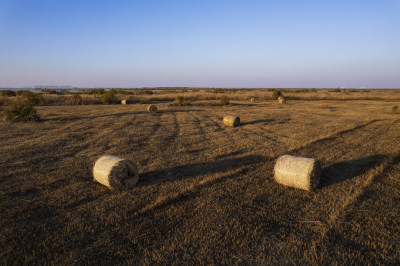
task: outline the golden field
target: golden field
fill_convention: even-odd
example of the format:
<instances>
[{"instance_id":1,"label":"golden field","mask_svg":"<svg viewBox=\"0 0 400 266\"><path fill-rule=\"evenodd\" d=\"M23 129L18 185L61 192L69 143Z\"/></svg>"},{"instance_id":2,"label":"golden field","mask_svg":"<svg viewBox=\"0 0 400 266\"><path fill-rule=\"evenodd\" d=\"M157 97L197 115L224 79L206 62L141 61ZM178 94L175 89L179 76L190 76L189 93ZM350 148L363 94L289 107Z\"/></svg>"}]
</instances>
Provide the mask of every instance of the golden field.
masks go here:
<instances>
[{"instance_id":1,"label":"golden field","mask_svg":"<svg viewBox=\"0 0 400 266\"><path fill-rule=\"evenodd\" d=\"M0 197L0 234L1 238L0 255L2 264L54 263L59 264L275 264L398 264L400 260L400 113L392 111L392 107L400 105L400 90L345 91L321 90L315 91L281 90L288 101L283 105L270 98L272 91L259 90L219 91L207 90L171 91L156 90L152 95L117 95L118 100L130 97L135 103L130 105L112 104L60 105L57 98L71 96L45 95L47 105L36 106L41 122L0 122ZM322 166L321 183L314 193L281 186L274 181L273 170L277 157L288 154L320 159ZM127 191L111 190L93 181L91 170L96 160L106 153L134 160L139 167L140 181L134 189ZM222 117L228 114L239 116L242 124L235 128L222 126ZM145 111L149 103L157 104L158 112L153 115ZM87 103L96 103L96 97L85 93L80 96ZM170 102L180 95L188 105L178 106ZM230 105L219 106L218 102L221 95L229 97Z\"/></svg>"}]
</instances>

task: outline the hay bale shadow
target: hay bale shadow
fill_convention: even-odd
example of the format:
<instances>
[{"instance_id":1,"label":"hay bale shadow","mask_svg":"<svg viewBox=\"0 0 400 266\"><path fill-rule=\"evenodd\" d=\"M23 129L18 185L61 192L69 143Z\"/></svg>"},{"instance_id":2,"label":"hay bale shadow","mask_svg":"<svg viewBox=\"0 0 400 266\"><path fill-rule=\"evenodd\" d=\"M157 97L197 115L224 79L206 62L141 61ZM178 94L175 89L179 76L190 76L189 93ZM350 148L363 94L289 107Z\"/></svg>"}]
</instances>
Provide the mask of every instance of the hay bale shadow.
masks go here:
<instances>
[{"instance_id":1,"label":"hay bale shadow","mask_svg":"<svg viewBox=\"0 0 400 266\"><path fill-rule=\"evenodd\" d=\"M221 173L238 168L265 161L265 159L263 156L255 155L248 155L241 157L237 158L223 159L214 161L190 164L179 166L143 173L140 176L139 182L137 186L147 186L178 179L187 178L194 178L201 175Z\"/></svg>"},{"instance_id":2,"label":"hay bale shadow","mask_svg":"<svg viewBox=\"0 0 400 266\"><path fill-rule=\"evenodd\" d=\"M240 155L244 153L246 151L244 150L240 150L236 151L229 153L221 155L216 156L216 159L220 159L234 156Z\"/></svg>"},{"instance_id":3,"label":"hay bale shadow","mask_svg":"<svg viewBox=\"0 0 400 266\"><path fill-rule=\"evenodd\" d=\"M74 121L87 119L92 120L100 118L117 117L121 117L125 116L143 114L147 112L141 111L137 111L135 112L124 112L112 114L103 115L87 116L67 116L61 115L57 117L53 118L45 118L40 121L47 122L68 121Z\"/></svg>"},{"instance_id":4,"label":"hay bale shadow","mask_svg":"<svg viewBox=\"0 0 400 266\"><path fill-rule=\"evenodd\" d=\"M276 120L274 119L264 119L260 120L257 120L248 122L244 122L239 125L243 126L248 125L252 125L262 123L274 122Z\"/></svg>"},{"instance_id":5,"label":"hay bale shadow","mask_svg":"<svg viewBox=\"0 0 400 266\"><path fill-rule=\"evenodd\" d=\"M355 177L363 174L367 172L376 166L384 161L388 157L384 155L375 155L371 156L354 160L340 162L332 165L328 167L323 168L321 172L321 176L320 183L319 187L321 188L333 185Z\"/></svg>"},{"instance_id":6,"label":"hay bale shadow","mask_svg":"<svg viewBox=\"0 0 400 266\"><path fill-rule=\"evenodd\" d=\"M144 111L139 111L137 112L125 112L110 114L94 116L82 117L82 119L91 119L91 120L99 118L117 117L121 117L125 116L134 115L145 113Z\"/></svg>"},{"instance_id":7,"label":"hay bale shadow","mask_svg":"<svg viewBox=\"0 0 400 266\"><path fill-rule=\"evenodd\" d=\"M161 110L156 113L178 113L195 112L200 112L205 110L191 109L174 109L170 110Z\"/></svg>"}]
</instances>

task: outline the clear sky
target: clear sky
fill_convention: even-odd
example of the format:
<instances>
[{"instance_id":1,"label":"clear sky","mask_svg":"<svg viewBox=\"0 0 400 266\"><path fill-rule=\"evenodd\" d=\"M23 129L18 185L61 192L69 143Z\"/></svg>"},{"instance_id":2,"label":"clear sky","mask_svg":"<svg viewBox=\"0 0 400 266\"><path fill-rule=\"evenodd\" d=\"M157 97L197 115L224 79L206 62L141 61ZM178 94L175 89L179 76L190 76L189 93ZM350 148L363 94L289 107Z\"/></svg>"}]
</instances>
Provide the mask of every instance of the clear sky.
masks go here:
<instances>
[{"instance_id":1,"label":"clear sky","mask_svg":"<svg viewBox=\"0 0 400 266\"><path fill-rule=\"evenodd\" d=\"M145 87L168 86L223 87L335 87L400 88L400 0L270 0L144 0L140 1L62 0L0 0L0 87L16 87L40 85L67 85L85 87Z\"/></svg>"}]
</instances>

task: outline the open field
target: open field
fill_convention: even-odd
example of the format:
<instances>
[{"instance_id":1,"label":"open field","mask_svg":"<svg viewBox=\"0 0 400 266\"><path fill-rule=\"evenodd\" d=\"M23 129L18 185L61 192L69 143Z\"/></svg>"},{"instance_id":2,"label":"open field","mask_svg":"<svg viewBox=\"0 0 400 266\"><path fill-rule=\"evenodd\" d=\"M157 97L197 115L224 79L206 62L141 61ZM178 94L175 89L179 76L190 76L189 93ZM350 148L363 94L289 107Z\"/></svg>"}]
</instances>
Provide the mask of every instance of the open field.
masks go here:
<instances>
[{"instance_id":1,"label":"open field","mask_svg":"<svg viewBox=\"0 0 400 266\"><path fill-rule=\"evenodd\" d=\"M342 92L329 92L327 99L306 98L326 92L294 93L286 105L267 99L260 91L257 103L248 101L259 93L251 91L232 99L229 106L169 106L168 102L158 101L158 113L150 114L145 111L148 104L109 105L37 106L42 122L0 122L0 198L0 256L2 264L58 263L103 264L180 264L184 263L223 264L243 263L250 264L400 264L400 114L391 112L391 106L400 105L399 92L393 91L388 95L372 92L356 92L371 98L365 99L360 96L345 95L331 100ZM283 154L320 158L323 167L320 186L313 193L281 186L273 181L273 170L276 159ZM93 181L91 172L94 162L103 154L116 155L136 161L141 174L138 186L129 191L113 191ZM238 128L223 127L222 118L227 114L239 115L242 123ZM208 101L204 92L199 92L198 101Z\"/></svg>"}]
</instances>

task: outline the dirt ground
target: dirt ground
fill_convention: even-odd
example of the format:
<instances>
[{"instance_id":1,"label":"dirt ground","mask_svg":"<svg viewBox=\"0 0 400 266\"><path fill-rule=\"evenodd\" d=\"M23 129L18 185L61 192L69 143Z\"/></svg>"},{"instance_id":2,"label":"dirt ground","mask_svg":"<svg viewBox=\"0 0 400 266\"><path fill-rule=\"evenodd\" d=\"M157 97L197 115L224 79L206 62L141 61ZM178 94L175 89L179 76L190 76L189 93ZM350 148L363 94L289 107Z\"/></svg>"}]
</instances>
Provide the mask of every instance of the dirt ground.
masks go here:
<instances>
[{"instance_id":1,"label":"dirt ground","mask_svg":"<svg viewBox=\"0 0 400 266\"><path fill-rule=\"evenodd\" d=\"M366 100L346 101L322 100L307 101L293 100L283 104L266 100L253 103L246 101L232 101L230 106L170 106L166 103L157 104L159 112L153 115L146 112L147 104L115 105L46 106L36 107L43 122L0 122L0 129L0 203L0 255L2 264L56 263L61 264L180 264L184 263L223 264L243 263L248 264L400 264L400 114L390 112L390 108L400 102ZM273 179L273 170L276 159L285 154L318 158L322 165L321 183L313 193L278 185ZM129 191L111 190L93 181L91 170L96 159L105 154L111 154L134 160L138 166L141 175L137 187ZM241 126L234 128L222 126L222 117L227 114L240 116Z\"/></svg>"}]
</instances>

